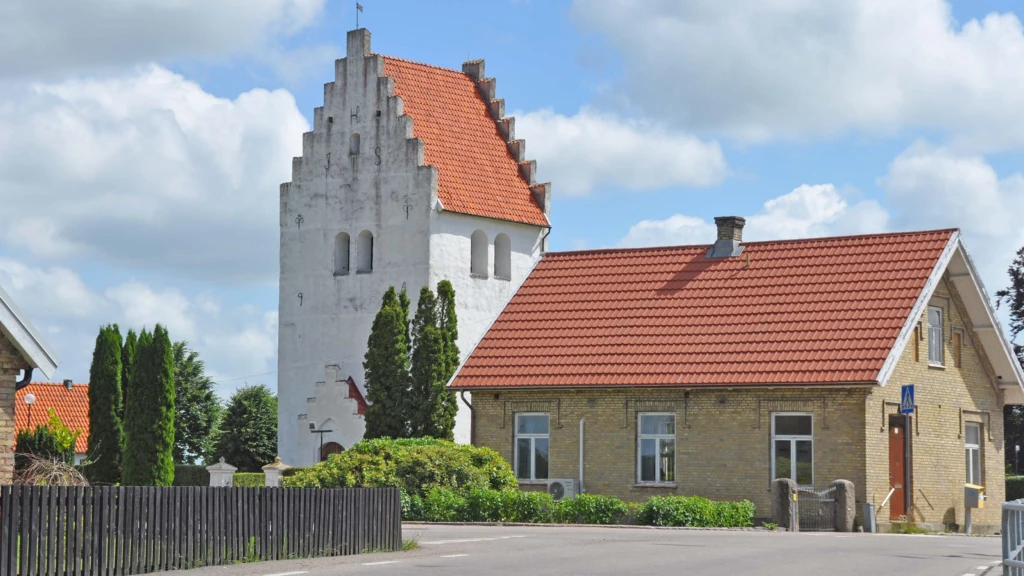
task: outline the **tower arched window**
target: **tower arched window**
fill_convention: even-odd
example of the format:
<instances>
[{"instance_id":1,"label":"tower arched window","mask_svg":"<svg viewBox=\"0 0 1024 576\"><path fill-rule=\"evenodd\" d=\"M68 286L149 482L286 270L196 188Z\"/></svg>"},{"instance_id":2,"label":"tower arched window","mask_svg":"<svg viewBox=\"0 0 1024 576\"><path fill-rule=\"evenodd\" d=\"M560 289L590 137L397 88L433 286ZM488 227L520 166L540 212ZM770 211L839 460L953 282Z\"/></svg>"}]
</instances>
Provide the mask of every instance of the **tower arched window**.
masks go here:
<instances>
[{"instance_id":1,"label":"tower arched window","mask_svg":"<svg viewBox=\"0 0 1024 576\"><path fill-rule=\"evenodd\" d=\"M350 156L354 156L359 154L360 150L360 135L357 133L353 133L350 137Z\"/></svg>"},{"instance_id":2,"label":"tower arched window","mask_svg":"<svg viewBox=\"0 0 1024 576\"><path fill-rule=\"evenodd\" d=\"M350 267L350 235L344 232L339 232L335 238L334 255L334 274L338 275L343 274L348 274Z\"/></svg>"},{"instance_id":3,"label":"tower arched window","mask_svg":"<svg viewBox=\"0 0 1024 576\"><path fill-rule=\"evenodd\" d=\"M499 233L494 240L494 274L496 278L511 279L511 244L509 236L503 233Z\"/></svg>"},{"instance_id":4,"label":"tower arched window","mask_svg":"<svg viewBox=\"0 0 1024 576\"><path fill-rule=\"evenodd\" d=\"M359 233L357 244L358 257L357 262L357 272L371 272L373 269L373 246L374 240L373 235L369 230L365 230Z\"/></svg>"},{"instance_id":5,"label":"tower arched window","mask_svg":"<svg viewBox=\"0 0 1024 576\"><path fill-rule=\"evenodd\" d=\"M474 274L486 276L488 267L488 240L485 232L481 230L477 230L472 233L471 240L471 273Z\"/></svg>"}]
</instances>

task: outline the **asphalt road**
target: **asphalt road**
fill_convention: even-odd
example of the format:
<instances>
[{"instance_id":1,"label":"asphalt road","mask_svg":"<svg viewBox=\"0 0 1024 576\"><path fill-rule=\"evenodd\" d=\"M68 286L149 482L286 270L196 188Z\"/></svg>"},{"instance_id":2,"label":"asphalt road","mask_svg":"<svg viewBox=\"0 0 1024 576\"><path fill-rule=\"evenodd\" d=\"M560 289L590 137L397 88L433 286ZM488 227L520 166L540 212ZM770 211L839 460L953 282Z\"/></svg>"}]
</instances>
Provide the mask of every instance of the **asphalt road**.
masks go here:
<instances>
[{"instance_id":1,"label":"asphalt road","mask_svg":"<svg viewBox=\"0 0 1024 576\"><path fill-rule=\"evenodd\" d=\"M1000 573L1000 538L987 537L725 531L661 530L627 528L455 526L404 526L404 538L417 540L420 548L405 552L247 564L191 570L188 576L327 576L356 574L378 576L417 575L527 574L531 576L575 574L590 576L640 574L710 576L963 576L995 576Z\"/></svg>"}]
</instances>

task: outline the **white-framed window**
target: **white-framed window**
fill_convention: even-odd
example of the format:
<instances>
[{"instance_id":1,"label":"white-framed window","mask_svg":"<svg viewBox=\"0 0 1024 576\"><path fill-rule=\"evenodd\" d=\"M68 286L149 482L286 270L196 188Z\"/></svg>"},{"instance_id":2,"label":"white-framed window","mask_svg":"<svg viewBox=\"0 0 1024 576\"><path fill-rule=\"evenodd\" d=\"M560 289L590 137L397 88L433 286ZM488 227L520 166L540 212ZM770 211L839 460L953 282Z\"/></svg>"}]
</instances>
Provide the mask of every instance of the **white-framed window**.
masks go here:
<instances>
[{"instance_id":1,"label":"white-framed window","mask_svg":"<svg viewBox=\"0 0 1024 576\"><path fill-rule=\"evenodd\" d=\"M808 413L773 413L772 418L772 479L787 478L795 480L798 485L813 485L813 416Z\"/></svg>"},{"instance_id":2,"label":"white-framed window","mask_svg":"<svg viewBox=\"0 0 1024 576\"><path fill-rule=\"evenodd\" d=\"M981 425L976 423L967 423L965 426L965 449L966 471L966 482L970 484L982 485L981 438Z\"/></svg>"},{"instance_id":3,"label":"white-framed window","mask_svg":"<svg viewBox=\"0 0 1024 576\"><path fill-rule=\"evenodd\" d=\"M522 413L516 415L515 456L515 468L517 480L544 480L548 478L549 450L549 415L544 413Z\"/></svg>"},{"instance_id":4,"label":"white-framed window","mask_svg":"<svg viewBox=\"0 0 1024 576\"><path fill-rule=\"evenodd\" d=\"M943 366L943 310L939 307L928 307L928 359L930 365Z\"/></svg>"},{"instance_id":5,"label":"white-framed window","mask_svg":"<svg viewBox=\"0 0 1024 576\"><path fill-rule=\"evenodd\" d=\"M638 447L637 474L638 482L665 483L675 482L676 452L675 415L670 413L639 413L638 418Z\"/></svg>"},{"instance_id":6,"label":"white-framed window","mask_svg":"<svg viewBox=\"0 0 1024 576\"><path fill-rule=\"evenodd\" d=\"M488 265L488 239L486 233L481 230L475 230L471 236L471 274L486 276Z\"/></svg>"}]
</instances>

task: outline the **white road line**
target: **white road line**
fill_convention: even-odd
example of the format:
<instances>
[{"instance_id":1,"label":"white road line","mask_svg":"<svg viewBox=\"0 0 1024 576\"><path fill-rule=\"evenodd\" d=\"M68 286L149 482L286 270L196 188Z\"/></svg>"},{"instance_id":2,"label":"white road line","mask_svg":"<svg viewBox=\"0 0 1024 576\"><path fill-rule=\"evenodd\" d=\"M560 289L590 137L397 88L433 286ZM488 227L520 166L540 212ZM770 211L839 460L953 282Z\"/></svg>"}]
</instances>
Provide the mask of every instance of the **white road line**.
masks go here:
<instances>
[{"instance_id":1,"label":"white road line","mask_svg":"<svg viewBox=\"0 0 1024 576\"><path fill-rule=\"evenodd\" d=\"M429 545L434 545L454 543L466 543L488 541L492 541L516 538L525 538L525 535L513 535L511 536L507 536L488 538L460 539L433 541L426 541L420 542L420 544Z\"/></svg>"},{"instance_id":2,"label":"white road line","mask_svg":"<svg viewBox=\"0 0 1024 576\"><path fill-rule=\"evenodd\" d=\"M264 575L265 576L292 576L309 573L306 571L294 571L292 572L279 573Z\"/></svg>"},{"instance_id":3,"label":"white road line","mask_svg":"<svg viewBox=\"0 0 1024 576\"><path fill-rule=\"evenodd\" d=\"M365 563L361 564L365 566L370 566L381 565L398 563L401 562L397 560L393 560L391 561L381 561L375 562Z\"/></svg>"},{"instance_id":4,"label":"white road line","mask_svg":"<svg viewBox=\"0 0 1024 576\"><path fill-rule=\"evenodd\" d=\"M975 574L971 573L966 573L961 576L975 576Z\"/></svg>"},{"instance_id":5,"label":"white road line","mask_svg":"<svg viewBox=\"0 0 1024 576\"><path fill-rule=\"evenodd\" d=\"M990 562L990 564L995 565L1002 564L1002 561L1000 560L996 560L998 561L994 561Z\"/></svg>"},{"instance_id":6,"label":"white road line","mask_svg":"<svg viewBox=\"0 0 1024 576\"><path fill-rule=\"evenodd\" d=\"M981 570L984 571L989 569L989 566L979 566L978 565L977 570Z\"/></svg>"},{"instance_id":7,"label":"white road line","mask_svg":"<svg viewBox=\"0 0 1024 576\"><path fill-rule=\"evenodd\" d=\"M450 555L443 555L440 557L445 558L450 558L465 557L469 555L470 554L454 554Z\"/></svg>"}]
</instances>

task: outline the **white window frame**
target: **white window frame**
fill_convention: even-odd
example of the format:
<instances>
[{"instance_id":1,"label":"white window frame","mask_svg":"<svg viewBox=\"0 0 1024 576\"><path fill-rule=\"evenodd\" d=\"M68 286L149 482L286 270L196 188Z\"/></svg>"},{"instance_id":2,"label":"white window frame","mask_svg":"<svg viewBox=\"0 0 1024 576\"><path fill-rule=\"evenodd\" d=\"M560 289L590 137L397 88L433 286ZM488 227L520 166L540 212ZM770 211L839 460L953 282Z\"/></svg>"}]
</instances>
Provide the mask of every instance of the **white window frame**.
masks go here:
<instances>
[{"instance_id":1,"label":"white window frame","mask_svg":"<svg viewBox=\"0 0 1024 576\"><path fill-rule=\"evenodd\" d=\"M670 416L673 420L673 430L676 431L676 414L669 412L645 412L637 414L636 477L638 484L676 484L675 480L671 481L656 480L661 477L661 457L655 457L655 480L643 480L641 467L642 459L641 445L643 440L652 439L656 441L656 456L661 454L661 441L666 440L673 440L673 469L676 479L678 475L678 447L677 434L642 434L642 417L647 416Z\"/></svg>"},{"instance_id":2,"label":"white window frame","mask_svg":"<svg viewBox=\"0 0 1024 576\"><path fill-rule=\"evenodd\" d=\"M944 312L943 308L936 306L928 306L928 313L927 323L928 331L928 359L929 365L940 367L944 366L944 345L943 341L944 323ZM932 311L938 312L939 316L939 322L938 326L932 326L930 322ZM932 355L933 345L938 352L938 359L933 359Z\"/></svg>"},{"instance_id":3,"label":"white window frame","mask_svg":"<svg viewBox=\"0 0 1024 576\"><path fill-rule=\"evenodd\" d=\"M514 455L514 470L517 480L526 481L544 481L549 478L544 478L540 479L536 478L536 452L535 443L536 439L548 439L548 452L549 474L550 477L550 453L551 449L550 434L550 414L541 412L525 412L515 414ZM520 434L518 424L519 418L524 416L545 416L548 420L548 433L544 434L534 433L526 433ZM519 439L530 439L530 478L525 478L519 477L518 463L519 461Z\"/></svg>"},{"instance_id":4,"label":"white window frame","mask_svg":"<svg viewBox=\"0 0 1024 576\"><path fill-rule=\"evenodd\" d=\"M791 457L790 460L790 478L796 481L797 476L796 471L797 460L796 455L796 441L805 441L809 440L811 443L811 482L801 486L813 486L815 473L814 440L814 418L813 413L805 412L775 412L771 414L771 442L770 449L771 475L770 477L773 482L777 478L775 466L776 460L776 440L789 440ZM807 416L811 418L811 435L776 435L776 416Z\"/></svg>"},{"instance_id":5,"label":"white window frame","mask_svg":"<svg viewBox=\"0 0 1024 576\"><path fill-rule=\"evenodd\" d=\"M973 453L971 463L965 471L966 483L977 485L983 485L982 478L972 478L973 463L976 458L978 462L979 475L984 476L981 447L982 437L982 426L978 423L965 423L964 443L965 449L965 453ZM971 427L977 428L977 432L978 444L973 444L968 443L968 436L967 429Z\"/></svg>"}]
</instances>

